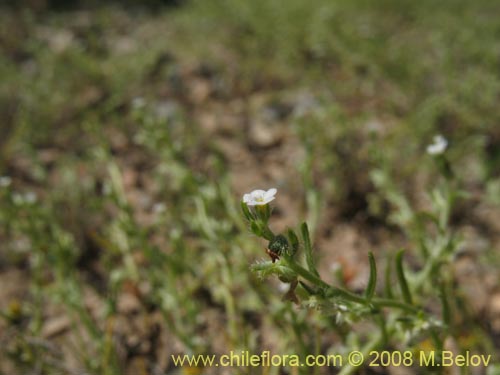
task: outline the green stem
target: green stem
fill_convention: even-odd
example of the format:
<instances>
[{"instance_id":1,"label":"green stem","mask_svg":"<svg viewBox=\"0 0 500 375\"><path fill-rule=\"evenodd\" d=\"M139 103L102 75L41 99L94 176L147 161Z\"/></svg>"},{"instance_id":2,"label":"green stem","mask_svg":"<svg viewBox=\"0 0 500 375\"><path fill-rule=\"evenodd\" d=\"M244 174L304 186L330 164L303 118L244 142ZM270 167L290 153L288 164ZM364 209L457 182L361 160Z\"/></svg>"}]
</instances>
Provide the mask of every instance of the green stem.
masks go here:
<instances>
[{"instance_id":1,"label":"green stem","mask_svg":"<svg viewBox=\"0 0 500 375\"><path fill-rule=\"evenodd\" d=\"M286 265L300 276L317 286L326 289L327 296L334 297L334 296L343 298L349 301L367 306L372 306L377 308L388 307L398 308L413 313L419 312L419 309L405 303L395 300L380 298L373 298L370 300L340 288L329 285L320 279L288 257L282 257L286 261Z\"/></svg>"},{"instance_id":2,"label":"green stem","mask_svg":"<svg viewBox=\"0 0 500 375\"><path fill-rule=\"evenodd\" d=\"M370 303L376 307L389 307L398 308L405 311L416 314L417 313L421 311L420 309L410 305L406 303L395 300L383 298L373 298Z\"/></svg>"}]
</instances>

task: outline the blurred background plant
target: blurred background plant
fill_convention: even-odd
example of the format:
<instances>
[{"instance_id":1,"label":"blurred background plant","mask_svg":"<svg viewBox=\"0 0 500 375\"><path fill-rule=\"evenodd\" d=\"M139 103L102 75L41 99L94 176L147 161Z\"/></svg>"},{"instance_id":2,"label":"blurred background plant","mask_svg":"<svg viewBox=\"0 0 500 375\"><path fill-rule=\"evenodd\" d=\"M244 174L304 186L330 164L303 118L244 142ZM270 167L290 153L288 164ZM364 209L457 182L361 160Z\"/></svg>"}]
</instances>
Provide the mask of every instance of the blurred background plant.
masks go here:
<instances>
[{"instance_id":1,"label":"blurred background plant","mask_svg":"<svg viewBox=\"0 0 500 375\"><path fill-rule=\"evenodd\" d=\"M214 0L123 2L28 0L0 6L0 257L0 373L174 374L170 353L227 353L230 349L305 354L345 352L366 344L365 322L338 322L336 314L297 306L284 300L280 281L261 282L248 271L249 264L266 257L265 244L254 240L240 214L239 198L255 187L279 188L271 226L278 234L306 219L321 279L357 293L365 290L369 276L368 251L373 251L378 267L379 294L396 279L384 280L384 264L394 264L395 250L405 248L405 267L413 293L431 301L437 296L428 281L418 281L430 257L445 264L438 282L449 297L450 318L443 346L495 355L500 345L500 287L498 280L500 233L500 113L498 109L500 38L499 4L489 1L398 2L270 0ZM450 141L446 156L455 174L452 188L425 149L435 134L442 134ZM389 348L433 348L426 335L397 338ZM259 374L293 373L298 369L258 368L230 370ZM221 373L219 369L197 369L206 373ZM336 370L316 368L318 375Z\"/></svg>"}]
</instances>

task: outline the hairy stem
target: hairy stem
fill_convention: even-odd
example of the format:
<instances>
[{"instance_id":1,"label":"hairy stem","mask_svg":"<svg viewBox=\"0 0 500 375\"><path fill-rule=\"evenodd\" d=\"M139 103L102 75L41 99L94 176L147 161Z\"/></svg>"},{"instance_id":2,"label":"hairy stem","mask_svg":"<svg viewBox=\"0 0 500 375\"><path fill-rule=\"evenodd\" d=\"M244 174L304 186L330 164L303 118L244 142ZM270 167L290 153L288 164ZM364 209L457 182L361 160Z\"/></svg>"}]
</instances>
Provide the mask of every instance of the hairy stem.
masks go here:
<instances>
[{"instance_id":1,"label":"hairy stem","mask_svg":"<svg viewBox=\"0 0 500 375\"><path fill-rule=\"evenodd\" d=\"M304 268L289 257L284 257L287 266L300 276L317 286L324 289L326 291L326 295L330 297L340 297L352 302L368 306L372 306L375 308L392 307L401 309L414 314L420 311L418 308L403 302L395 300L383 298L373 298L369 300L364 297L340 288L332 286L328 284Z\"/></svg>"}]
</instances>

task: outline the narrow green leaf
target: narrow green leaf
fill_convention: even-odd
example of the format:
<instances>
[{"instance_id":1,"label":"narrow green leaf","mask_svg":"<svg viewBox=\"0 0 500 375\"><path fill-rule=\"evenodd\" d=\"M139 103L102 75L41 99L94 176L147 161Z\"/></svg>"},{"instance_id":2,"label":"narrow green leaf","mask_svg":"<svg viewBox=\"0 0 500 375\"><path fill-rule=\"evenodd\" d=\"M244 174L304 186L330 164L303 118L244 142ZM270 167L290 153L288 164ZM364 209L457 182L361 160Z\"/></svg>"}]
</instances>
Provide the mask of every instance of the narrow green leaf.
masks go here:
<instances>
[{"instance_id":1,"label":"narrow green leaf","mask_svg":"<svg viewBox=\"0 0 500 375\"><path fill-rule=\"evenodd\" d=\"M391 265L392 257L389 256L387 259L385 270L384 286L385 296L388 298L392 299L393 297L392 287L391 278L391 273L392 269Z\"/></svg>"},{"instance_id":2,"label":"narrow green leaf","mask_svg":"<svg viewBox=\"0 0 500 375\"><path fill-rule=\"evenodd\" d=\"M304 222L301 226L301 230L302 238L304 243L304 247L305 255L307 266L310 272L314 274L315 276L319 277L319 274L315 266L313 257L312 253L312 249L310 237L308 228L307 223Z\"/></svg>"},{"instance_id":3,"label":"narrow green leaf","mask_svg":"<svg viewBox=\"0 0 500 375\"><path fill-rule=\"evenodd\" d=\"M275 236L273 232L271 230L267 225L267 223L265 223L259 222L261 226L262 237L268 240L269 241L273 240Z\"/></svg>"},{"instance_id":4,"label":"narrow green leaf","mask_svg":"<svg viewBox=\"0 0 500 375\"><path fill-rule=\"evenodd\" d=\"M271 215L271 208L269 204L266 204L265 207L265 214L266 220L265 218L266 224L269 219Z\"/></svg>"},{"instance_id":5,"label":"narrow green leaf","mask_svg":"<svg viewBox=\"0 0 500 375\"><path fill-rule=\"evenodd\" d=\"M260 227L256 221L251 221L250 226L251 231L257 236L260 237L262 237L262 231Z\"/></svg>"},{"instance_id":6,"label":"narrow green leaf","mask_svg":"<svg viewBox=\"0 0 500 375\"><path fill-rule=\"evenodd\" d=\"M255 209L256 217L266 224L268 223L269 219L271 213L270 208L268 204L264 205L259 205L255 206Z\"/></svg>"},{"instance_id":7,"label":"narrow green leaf","mask_svg":"<svg viewBox=\"0 0 500 375\"><path fill-rule=\"evenodd\" d=\"M253 217L246 203L242 201L241 202L241 208L243 213L245 217L248 221L252 221Z\"/></svg>"},{"instance_id":8,"label":"narrow green leaf","mask_svg":"<svg viewBox=\"0 0 500 375\"><path fill-rule=\"evenodd\" d=\"M411 304L412 304L412 299L411 295L406 279L404 272L403 265L402 263L403 259L404 250L401 250L397 253L396 258L396 270L398 279L403 297L406 303Z\"/></svg>"},{"instance_id":9,"label":"narrow green leaf","mask_svg":"<svg viewBox=\"0 0 500 375\"><path fill-rule=\"evenodd\" d=\"M443 281L439 283L440 291L440 296L442 307L442 318L444 323L448 326L449 326L451 321L451 317L449 305L446 291L446 287Z\"/></svg>"},{"instance_id":10,"label":"narrow green leaf","mask_svg":"<svg viewBox=\"0 0 500 375\"><path fill-rule=\"evenodd\" d=\"M299 281L300 285L306 290L309 295L313 295L317 294L315 290L311 287L305 283L301 281Z\"/></svg>"},{"instance_id":11,"label":"narrow green leaf","mask_svg":"<svg viewBox=\"0 0 500 375\"><path fill-rule=\"evenodd\" d=\"M373 297L375 292L377 279L377 271L376 266L375 259L372 252L369 252L370 273L367 287L365 291L365 297L369 300Z\"/></svg>"},{"instance_id":12,"label":"narrow green leaf","mask_svg":"<svg viewBox=\"0 0 500 375\"><path fill-rule=\"evenodd\" d=\"M297 236L293 230L289 228L287 230L287 235L290 242L291 247L290 251L290 255L293 256L295 255L298 250L299 246L299 241Z\"/></svg>"}]
</instances>

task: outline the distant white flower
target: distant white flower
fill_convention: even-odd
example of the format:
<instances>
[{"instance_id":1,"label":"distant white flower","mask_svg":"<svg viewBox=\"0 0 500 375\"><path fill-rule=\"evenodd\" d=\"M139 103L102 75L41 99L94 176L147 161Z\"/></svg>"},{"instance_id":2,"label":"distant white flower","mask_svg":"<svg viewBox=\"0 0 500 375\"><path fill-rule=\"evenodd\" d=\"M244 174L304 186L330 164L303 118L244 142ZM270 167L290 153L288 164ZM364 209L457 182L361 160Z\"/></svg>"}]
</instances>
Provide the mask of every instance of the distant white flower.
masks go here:
<instances>
[{"instance_id":1,"label":"distant white flower","mask_svg":"<svg viewBox=\"0 0 500 375\"><path fill-rule=\"evenodd\" d=\"M11 185L12 181L12 179L8 176L0 176L0 187L7 187Z\"/></svg>"},{"instance_id":2,"label":"distant white flower","mask_svg":"<svg viewBox=\"0 0 500 375\"><path fill-rule=\"evenodd\" d=\"M448 145L448 141L441 135L437 135L433 137L433 143L427 146L427 153L431 155L439 155L443 153L446 149Z\"/></svg>"},{"instance_id":3,"label":"distant white flower","mask_svg":"<svg viewBox=\"0 0 500 375\"><path fill-rule=\"evenodd\" d=\"M270 202L275 199L275 195L278 189L272 188L266 191L262 190L255 190L248 194L244 194L243 198L243 202L249 206L264 205Z\"/></svg>"}]
</instances>

